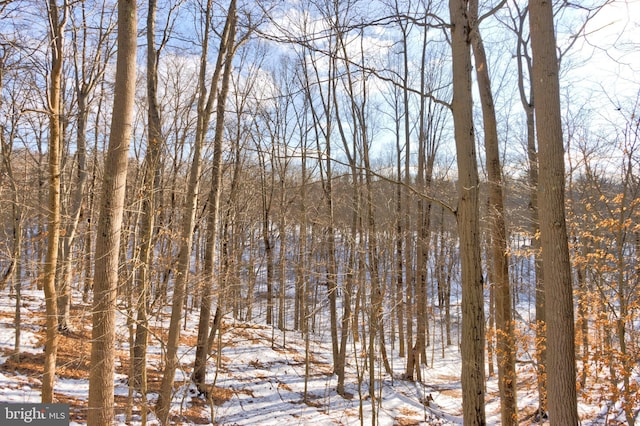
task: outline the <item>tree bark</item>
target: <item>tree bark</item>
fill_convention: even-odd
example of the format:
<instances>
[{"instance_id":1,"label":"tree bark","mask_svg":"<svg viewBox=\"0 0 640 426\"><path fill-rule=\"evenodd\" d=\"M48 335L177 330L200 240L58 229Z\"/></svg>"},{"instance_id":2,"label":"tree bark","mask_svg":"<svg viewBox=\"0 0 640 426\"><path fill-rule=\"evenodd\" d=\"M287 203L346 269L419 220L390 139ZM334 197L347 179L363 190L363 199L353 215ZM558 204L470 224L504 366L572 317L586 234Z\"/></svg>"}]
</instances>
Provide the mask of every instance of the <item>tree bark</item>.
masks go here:
<instances>
[{"instance_id":1,"label":"tree bark","mask_svg":"<svg viewBox=\"0 0 640 426\"><path fill-rule=\"evenodd\" d=\"M574 319L572 292L571 263L569 257L567 232L564 207L565 197L565 172L558 71L552 2L548 0L529 1L530 24L533 64L531 81L535 98L535 118L539 149L539 176L538 195L545 298L546 305L547 343L547 384L549 413L551 424L578 425L575 364Z\"/></svg>"},{"instance_id":2,"label":"tree bark","mask_svg":"<svg viewBox=\"0 0 640 426\"><path fill-rule=\"evenodd\" d=\"M480 248L478 189L479 181L476 156L472 108L470 37L470 26L467 0L450 0L449 4L452 28L451 33L453 88L452 106L457 157L458 175L458 204L456 217L458 225L460 244L462 291L462 331L461 348L462 364L463 416L465 425L485 425L486 421L484 396L485 378L485 368L484 349L485 335L483 301L483 280L481 267Z\"/></svg>"},{"instance_id":3,"label":"tree bark","mask_svg":"<svg viewBox=\"0 0 640 426\"><path fill-rule=\"evenodd\" d=\"M89 382L88 425L108 425L114 422L114 367L116 342L115 337L115 318L118 278L121 228L124 206L130 138L131 139L136 77L137 17L136 2L131 0L119 0L118 5L118 46L113 111L100 208L100 217L98 222L96 244L91 361L91 373Z\"/></svg>"},{"instance_id":4,"label":"tree bark","mask_svg":"<svg viewBox=\"0 0 640 426\"><path fill-rule=\"evenodd\" d=\"M507 238L507 233L505 224L502 175L496 117L487 59L483 42L478 25L478 0L470 0L470 7L472 26L472 43L475 60L475 66L483 117L486 166L488 175L488 200L491 253L491 266L495 289L496 352L498 364L498 380L501 402L501 417L502 425L517 425L516 377L515 362L515 342L511 309L511 295L509 279L509 264Z\"/></svg>"},{"instance_id":5,"label":"tree bark","mask_svg":"<svg viewBox=\"0 0 640 426\"><path fill-rule=\"evenodd\" d=\"M49 169L49 200L48 205L49 213L47 231L47 249L45 262L43 286L46 310L46 335L44 369L42 383L42 403L53 403L53 388L55 380L56 361L58 340L58 316L56 282L57 258L58 258L61 222L60 204L61 190L61 177L60 162L62 139L61 104L63 55L64 51L64 29L67 17L67 5L58 6L55 0L50 0L48 4L49 19L51 23L50 35L51 43L51 70L48 101L49 127L48 165Z\"/></svg>"}]
</instances>

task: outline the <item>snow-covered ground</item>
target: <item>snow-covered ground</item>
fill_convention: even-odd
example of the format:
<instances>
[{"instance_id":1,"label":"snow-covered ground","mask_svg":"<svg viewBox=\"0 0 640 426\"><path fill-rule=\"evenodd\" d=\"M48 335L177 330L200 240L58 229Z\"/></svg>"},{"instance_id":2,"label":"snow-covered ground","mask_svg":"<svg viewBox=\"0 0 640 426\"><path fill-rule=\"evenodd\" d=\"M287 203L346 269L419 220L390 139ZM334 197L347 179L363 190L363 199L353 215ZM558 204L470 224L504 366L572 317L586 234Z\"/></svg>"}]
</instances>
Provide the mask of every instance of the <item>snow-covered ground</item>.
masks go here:
<instances>
[{"instance_id":1,"label":"snow-covered ground","mask_svg":"<svg viewBox=\"0 0 640 426\"><path fill-rule=\"evenodd\" d=\"M369 375L365 370L365 360L355 344L347 366L347 392L352 398L344 398L335 393L336 379L331 367L331 348L328 331L312 334L306 351L304 336L299 332L288 330L284 332L263 324L238 322L225 318L222 335L208 365L208 382L214 386L210 401L199 396L188 380L194 357L197 315L189 315L182 333L181 370L177 372L172 417L175 424L276 425L337 425L371 424L373 412L367 384ZM460 358L457 345L444 348L444 358L441 346L429 347L429 365L423 368L423 384L400 380L405 364L390 348L395 378L385 374L381 365L375 365L378 377L374 409L380 425L439 425L462 424L461 409ZM40 402L41 361L43 357L44 300L41 291L24 291L21 309L21 360L12 357L15 335L14 318L15 298L3 290L0 295L0 402ZM58 402L70 403L72 424L84 424L88 391L91 316L89 305L82 305L76 298L73 311L73 331L61 338L55 389ZM125 408L129 392L126 379L128 364L128 331L124 312L119 312L116 381L116 409L118 421L125 425ZM150 323L152 334L149 349L149 406L154 405L161 373L161 341L163 331L168 325L168 315ZM527 364L519 367L518 405L523 417L534 410L537 404L535 381ZM497 382L492 377L487 384L487 419L489 424L500 424ZM598 407L581 404L580 409L585 425L598 424ZM141 398L136 398L131 424L140 425ZM148 424L158 424L150 411ZM360 388L358 376L363 378Z\"/></svg>"}]
</instances>

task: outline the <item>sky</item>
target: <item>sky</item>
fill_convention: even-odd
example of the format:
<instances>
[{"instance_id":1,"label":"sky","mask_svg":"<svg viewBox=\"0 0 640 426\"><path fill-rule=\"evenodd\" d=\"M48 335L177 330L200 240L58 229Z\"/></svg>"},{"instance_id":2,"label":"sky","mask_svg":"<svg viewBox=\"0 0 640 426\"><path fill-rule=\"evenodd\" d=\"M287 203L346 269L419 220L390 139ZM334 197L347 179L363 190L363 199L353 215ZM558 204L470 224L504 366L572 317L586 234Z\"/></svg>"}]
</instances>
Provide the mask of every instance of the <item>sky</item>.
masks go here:
<instances>
[{"instance_id":1,"label":"sky","mask_svg":"<svg viewBox=\"0 0 640 426\"><path fill-rule=\"evenodd\" d=\"M637 36L640 26L640 0L618 0L604 6L601 12L596 15L586 26L584 39L578 41L575 47L580 56L588 60L578 69L576 74L580 81L578 86L589 94L598 94L597 98L592 100L612 112L620 108L624 109L631 108L630 102L636 102L640 89L640 41Z\"/></svg>"}]
</instances>

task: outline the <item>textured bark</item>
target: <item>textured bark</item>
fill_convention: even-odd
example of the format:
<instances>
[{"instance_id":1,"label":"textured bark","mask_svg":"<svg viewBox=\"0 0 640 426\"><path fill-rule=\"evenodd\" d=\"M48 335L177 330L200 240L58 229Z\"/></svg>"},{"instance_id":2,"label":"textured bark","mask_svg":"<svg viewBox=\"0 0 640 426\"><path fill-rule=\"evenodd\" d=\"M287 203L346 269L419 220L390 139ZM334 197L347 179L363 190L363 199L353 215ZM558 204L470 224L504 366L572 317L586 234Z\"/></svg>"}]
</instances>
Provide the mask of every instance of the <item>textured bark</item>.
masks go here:
<instances>
[{"instance_id":1,"label":"textured bark","mask_svg":"<svg viewBox=\"0 0 640 426\"><path fill-rule=\"evenodd\" d=\"M532 82L535 99L535 116L539 150L539 173L538 196L546 310L547 338L547 361L548 379L547 386L550 423L561 425L577 425L579 420L577 413L574 329L574 316L572 294L572 283L564 205L565 199L565 173L557 56L552 3L546 0L529 1L530 28L533 61Z\"/></svg>"},{"instance_id":2,"label":"textured bark","mask_svg":"<svg viewBox=\"0 0 640 426\"><path fill-rule=\"evenodd\" d=\"M53 388L55 380L56 361L58 340L58 318L56 281L57 259L58 258L61 222L60 204L61 190L61 177L60 162L62 139L61 106L61 92L64 45L64 28L66 24L66 6L59 7L54 0L50 0L48 5L49 19L51 23L51 71L49 85L48 109L49 117L48 163L49 171L49 190L47 238L47 249L45 261L43 284L46 314L46 334L44 367L42 383L42 403L53 403Z\"/></svg>"},{"instance_id":3,"label":"textured bark","mask_svg":"<svg viewBox=\"0 0 640 426\"><path fill-rule=\"evenodd\" d=\"M121 228L123 215L130 137L131 139L136 76L137 20L137 12L135 0L119 0L118 5L118 47L116 69L115 90L111 128L104 175L97 230L96 243L91 362L91 374L89 384L88 425L108 425L114 422L114 365L116 341L115 336L115 316L118 278Z\"/></svg>"},{"instance_id":4,"label":"textured bark","mask_svg":"<svg viewBox=\"0 0 640 426\"><path fill-rule=\"evenodd\" d=\"M501 402L501 425L517 425L516 377L515 364L515 343L511 307L511 292L509 278L509 266L507 239L504 212L503 187L496 116L487 59L483 42L478 25L478 0L472 0L470 4L471 18L473 23L472 42L476 72L483 117L486 166L488 177L488 205L489 213L491 272L495 287L495 300L496 352L498 364L498 380Z\"/></svg>"},{"instance_id":5,"label":"textured bark","mask_svg":"<svg viewBox=\"0 0 640 426\"><path fill-rule=\"evenodd\" d=\"M484 405L485 368L484 351L485 333L483 303L483 282L481 266L480 249L478 190L479 181L477 166L472 110L470 37L470 26L468 12L468 2L464 0L450 0L449 4L452 27L451 31L453 90L452 106L457 157L458 175L458 198L457 216L460 244L462 291L462 329L461 348L462 364L463 416L465 425L485 425L486 421Z\"/></svg>"}]
</instances>

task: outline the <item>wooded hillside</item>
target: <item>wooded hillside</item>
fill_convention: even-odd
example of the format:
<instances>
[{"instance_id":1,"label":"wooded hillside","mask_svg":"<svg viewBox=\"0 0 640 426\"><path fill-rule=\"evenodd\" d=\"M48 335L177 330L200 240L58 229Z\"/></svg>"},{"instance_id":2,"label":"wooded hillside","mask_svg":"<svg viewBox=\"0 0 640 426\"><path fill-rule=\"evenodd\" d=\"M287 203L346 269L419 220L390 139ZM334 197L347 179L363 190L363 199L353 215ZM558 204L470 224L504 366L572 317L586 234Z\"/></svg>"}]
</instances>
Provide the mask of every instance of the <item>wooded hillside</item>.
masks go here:
<instances>
[{"instance_id":1,"label":"wooded hillside","mask_svg":"<svg viewBox=\"0 0 640 426\"><path fill-rule=\"evenodd\" d=\"M456 0L446 2L214 1L64 1L0 0L0 292L14 307L12 343L2 342L2 370L38 375L42 402L66 401L57 382L75 361L90 386L76 421L102 426L117 421L164 424L189 422L176 414L177 389L190 379L207 422L216 423L214 407L227 401L215 373L231 360L222 355L222 341L236 347L237 328L255 328L258 335L296 340L296 367L304 366L304 402L308 404L306 382L320 371L336 379L330 386L335 398L360 400L358 419L376 424L388 421L384 395L398 383L428 383L435 356L458 365L455 388L461 390L460 412L429 411L472 426L498 420L485 407L499 397L500 424L515 424L524 419L550 419L551 424L575 424L578 420L636 424L640 403L640 126L637 69L640 59L627 12L639 2L610 1L574 3ZM37 327L44 356L24 352L21 330ZM309 342L326 343L327 359L312 360ZM118 397L118 374L126 375L128 398ZM69 338L84 341L74 362ZM415 400L432 410L424 390ZM24 319L21 306L42 320Z\"/></svg>"}]
</instances>

